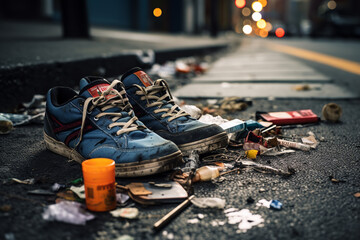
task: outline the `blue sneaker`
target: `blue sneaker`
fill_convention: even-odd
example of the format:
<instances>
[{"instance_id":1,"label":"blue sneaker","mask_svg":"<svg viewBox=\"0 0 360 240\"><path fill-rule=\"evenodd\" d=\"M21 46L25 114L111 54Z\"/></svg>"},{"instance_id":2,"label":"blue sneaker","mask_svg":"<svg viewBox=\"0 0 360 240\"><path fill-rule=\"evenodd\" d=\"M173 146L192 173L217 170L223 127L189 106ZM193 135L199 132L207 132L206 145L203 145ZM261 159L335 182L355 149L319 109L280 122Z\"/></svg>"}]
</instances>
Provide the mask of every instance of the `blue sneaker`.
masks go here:
<instances>
[{"instance_id":1,"label":"blue sneaker","mask_svg":"<svg viewBox=\"0 0 360 240\"><path fill-rule=\"evenodd\" d=\"M132 177L149 175L170 170L181 164L182 160L181 152L174 143L164 139L144 126L135 115L127 97L122 83L118 80L114 80L111 84L104 79L95 77L87 77L80 80L80 93L78 94L70 88L62 87L51 88L47 94L46 113L44 127L44 138L47 149L81 163L84 159L97 158L109 158L115 160L116 176L121 177ZM116 85L118 90L114 89Z\"/></svg>"},{"instance_id":2,"label":"blue sneaker","mask_svg":"<svg viewBox=\"0 0 360 240\"><path fill-rule=\"evenodd\" d=\"M160 79L153 82L147 74L139 68L134 68L123 75L121 79L124 85L131 104L134 108L135 114L147 127L162 137L171 141L177 145L184 155L188 155L192 150L196 150L200 153L204 153L213 150L227 146L228 140L226 132L220 127L214 124L209 125L198 121L182 110L175 104L172 97L168 86L165 80Z\"/></svg>"}]
</instances>

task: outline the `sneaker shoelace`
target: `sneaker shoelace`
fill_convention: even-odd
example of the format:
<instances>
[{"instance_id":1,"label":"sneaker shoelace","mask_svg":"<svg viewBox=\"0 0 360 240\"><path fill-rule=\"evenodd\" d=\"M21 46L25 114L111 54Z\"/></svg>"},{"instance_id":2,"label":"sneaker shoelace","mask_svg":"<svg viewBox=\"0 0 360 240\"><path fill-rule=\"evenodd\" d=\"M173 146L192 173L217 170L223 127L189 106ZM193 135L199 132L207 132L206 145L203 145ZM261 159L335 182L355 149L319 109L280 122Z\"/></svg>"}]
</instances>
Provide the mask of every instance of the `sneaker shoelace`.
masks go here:
<instances>
[{"instance_id":1,"label":"sneaker shoelace","mask_svg":"<svg viewBox=\"0 0 360 240\"><path fill-rule=\"evenodd\" d=\"M146 107L151 107L158 106L158 108L153 111L155 114L163 112L161 116L162 118L169 117L169 122L180 117L185 116L191 116L180 108L174 101L170 92L169 87L165 80L161 79L157 79L152 86L144 87L135 84L135 86L139 88L139 91L136 91L136 94L141 96L141 100L146 100L147 104ZM170 108L164 107L168 104L170 104L173 106ZM159 94L164 93L162 96L158 96Z\"/></svg>"},{"instance_id":2,"label":"sneaker shoelace","mask_svg":"<svg viewBox=\"0 0 360 240\"><path fill-rule=\"evenodd\" d=\"M82 139L84 126L87 114L91 113L93 109L97 107L102 111L93 118L97 121L100 118L104 116L112 116L111 121L113 122L108 125L108 129L115 127L123 127L115 133L118 135L120 135L124 133L147 128L136 123L137 117L133 115L133 110L126 95L125 89L123 85L120 92L113 88L118 84L123 84L118 80L114 80L108 87L100 96L94 97L90 97L85 100L83 107L82 123L81 125L79 141L76 145L77 147ZM131 118L126 122L116 122L124 115L120 112L103 112L109 109L115 107L120 108L122 112L127 112Z\"/></svg>"}]
</instances>

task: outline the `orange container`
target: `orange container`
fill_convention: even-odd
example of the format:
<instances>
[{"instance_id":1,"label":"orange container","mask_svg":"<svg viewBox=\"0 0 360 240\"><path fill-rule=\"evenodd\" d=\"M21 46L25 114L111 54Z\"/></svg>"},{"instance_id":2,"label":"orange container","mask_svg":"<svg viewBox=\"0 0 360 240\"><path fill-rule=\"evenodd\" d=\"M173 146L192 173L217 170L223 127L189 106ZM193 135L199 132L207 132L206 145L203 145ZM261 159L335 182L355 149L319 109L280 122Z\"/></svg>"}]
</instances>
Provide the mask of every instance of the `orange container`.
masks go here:
<instances>
[{"instance_id":1,"label":"orange container","mask_svg":"<svg viewBox=\"0 0 360 240\"><path fill-rule=\"evenodd\" d=\"M86 160L82 163L82 167L85 189L86 201L86 205L89 210L99 212L112 210L112 209L116 208L116 199L115 176L115 163L113 160L105 158L95 158L93 159Z\"/></svg>"}]
</instances>

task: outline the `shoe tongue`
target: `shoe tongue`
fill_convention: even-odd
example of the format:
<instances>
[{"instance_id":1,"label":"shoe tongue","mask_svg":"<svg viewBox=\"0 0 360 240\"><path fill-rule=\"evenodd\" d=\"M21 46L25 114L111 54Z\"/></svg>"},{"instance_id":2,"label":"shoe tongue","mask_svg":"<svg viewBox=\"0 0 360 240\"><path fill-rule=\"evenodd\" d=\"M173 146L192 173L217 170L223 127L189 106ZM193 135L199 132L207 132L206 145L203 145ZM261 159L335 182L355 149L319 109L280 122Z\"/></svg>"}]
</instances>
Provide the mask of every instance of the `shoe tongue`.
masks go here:
<instances>
[{"instance_id":1,"label":"shoe tongue","mask_svg":"<svg viewBox=\"0 0 360 240\"><path fill-rule=\"evenodd\" d=\"M134 84L141 85L139 86L147 87L153 85L153 82L151 78L140 68L137 67L130 70L123 75L121 79L126 88L130 87Z\"/></svg>"},{"instance_id":2,"label":"shoe tongue","mask_svg":"<svg viewBox=\"0 0 360 240\"><path fill-rule=\"evenodd\" d=\"M107 89L110 84L106 79L99 77L85 77L80 80L80 91L79 95L80 95L87 98L90 97L96 97L100 96L103 91L107 90ZM112 97L108 95L107 98Z\"/></svg>"}]
</instances>

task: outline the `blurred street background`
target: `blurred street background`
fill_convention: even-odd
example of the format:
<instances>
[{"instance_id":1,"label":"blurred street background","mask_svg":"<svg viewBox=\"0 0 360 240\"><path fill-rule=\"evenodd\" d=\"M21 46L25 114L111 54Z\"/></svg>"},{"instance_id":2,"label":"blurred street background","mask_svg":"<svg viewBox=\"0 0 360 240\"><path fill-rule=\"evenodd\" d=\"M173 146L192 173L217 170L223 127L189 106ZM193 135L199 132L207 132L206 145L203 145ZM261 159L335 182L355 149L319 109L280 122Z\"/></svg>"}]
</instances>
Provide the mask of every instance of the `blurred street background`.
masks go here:
<instances>
[{"instance_id":1,"label":"blurred street background","mask_svg":"<svg viewBox=\"0 0 360 240\"><path fill-rule=\"evenodd\" d=\"M360 191L360 149L359 145L360 89L360 1L356 0L102 0L0 0L0 112L15 112L21 102L29 102L35 94L45 94L51 87L68 86L76 89L83 76L96 75L112 79L117 78L130 68L138 66L168 81L173 96L189 104L201 104L229 97L236 97L253 103L246 110L230 114L227 118L254 119L256 111L284 111L311 109L320 117L323 105L332 101L342 106L343 114L340 124L323 123L316 126L291 129L287 134L302 136L311 130L324 141L310 154L300 151L290 155L261 159L262 163L285 169L289 164L298 171L291 179L251 172L230 176L222 183L206 183L195 186L197 196L207 197L212 196L225 198L229 207L248 208L263 214L265 221L263 227L239 234L231 224L213 226L211 220L224 218L223 211L188 209L160 233L151 236L148 230L151 224L176 206L172 204L141 209L139 220L114 220L105 212L85 226L74 226L63 223L47 223L41 217L46 198L28 199L24 186L0 184L0 204L13 204L11 212L0 210L0 239L118 239L119 235L128 234L138 239L360 239L360 199L353 194ZM55 182L67 182L81 176L81 166L46 150L42 140L42 124L32 124L14 129L9 135L0 135L0 180L11 178L45 178L41 186L46 187ZM262 198L283 200L284 209L278 212L258 209L247 203L248 196L258 200ZM198 224L189 224L187 220L204 213L205 219ZM202 67L200 73L188 73L186 69L195 63ZM330 175L343 181L335 184L328 179Z\"/></svg>"}]
</instances>

